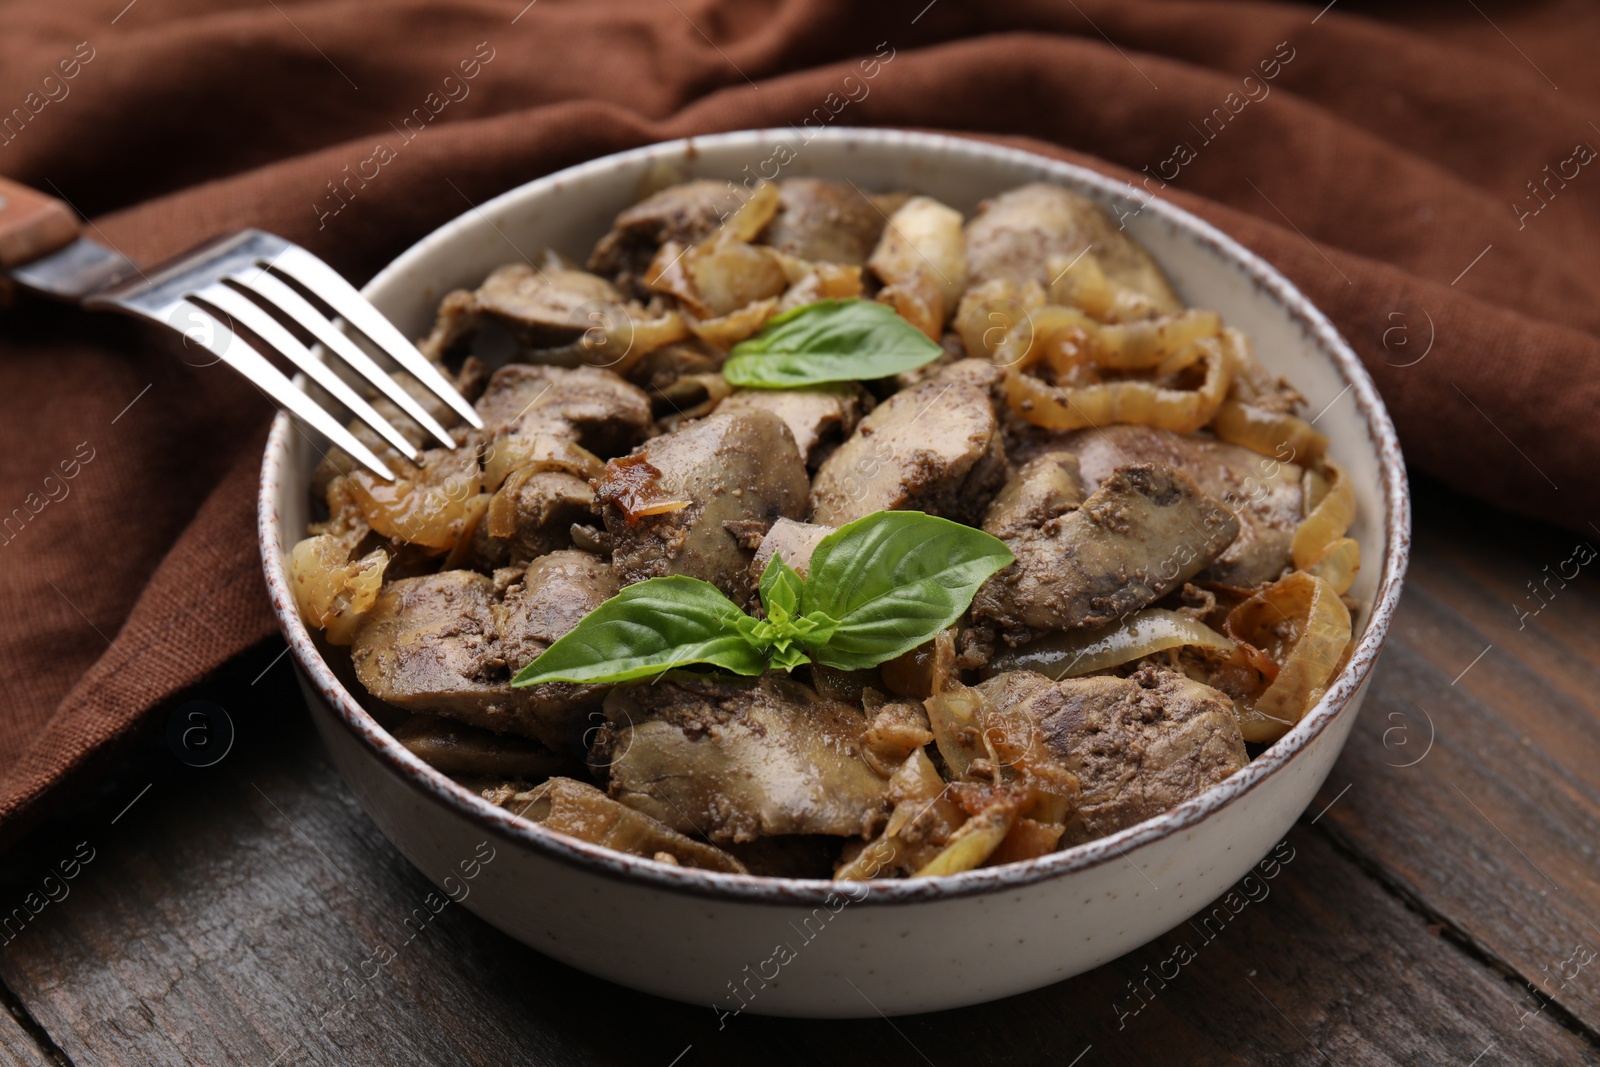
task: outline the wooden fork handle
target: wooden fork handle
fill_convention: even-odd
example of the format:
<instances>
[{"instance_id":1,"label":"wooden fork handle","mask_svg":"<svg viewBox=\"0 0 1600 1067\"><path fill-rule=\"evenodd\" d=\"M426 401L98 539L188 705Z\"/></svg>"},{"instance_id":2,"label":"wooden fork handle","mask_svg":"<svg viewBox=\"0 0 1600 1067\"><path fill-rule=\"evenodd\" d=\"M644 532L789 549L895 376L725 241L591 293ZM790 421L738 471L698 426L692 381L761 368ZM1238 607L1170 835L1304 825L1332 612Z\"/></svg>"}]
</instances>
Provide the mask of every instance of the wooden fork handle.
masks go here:
<instances>
[{"instance_id":1,"label":"wooden fork handle","mask_svg":"<svg viewBox=\"0 0 1600 1067\"><path fill-rule=\"evenodd\" d=\"M79 234L79 224L76 215L67 204L18 183L0 177L0 270L18 267L57 250L72 242Z\"/></svg>"}]
</instances>

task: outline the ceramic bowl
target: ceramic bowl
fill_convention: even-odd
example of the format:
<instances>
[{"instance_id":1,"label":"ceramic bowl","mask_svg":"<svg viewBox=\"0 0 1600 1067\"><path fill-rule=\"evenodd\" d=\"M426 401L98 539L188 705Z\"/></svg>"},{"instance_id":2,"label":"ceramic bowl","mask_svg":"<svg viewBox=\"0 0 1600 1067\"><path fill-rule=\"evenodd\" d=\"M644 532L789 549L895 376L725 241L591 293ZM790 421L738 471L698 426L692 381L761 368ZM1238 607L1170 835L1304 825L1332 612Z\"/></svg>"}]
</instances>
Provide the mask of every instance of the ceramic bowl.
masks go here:
<instances>
[{"instance_id":1,"label":"ceramic bowl","mask_svg":"<svg viewBox=\"0 0 1600 1067\"><path fill-rule=\"evenodd\" d=\"M613 852L524 823L432 770L388 735L328 666L296 612L286 577L287 554L309 519L308 479L317 457L312 441L279 416L264 457L258 523L266 581L315 721L340 770L376 824L443 893L537 951L622 985L718 1009L723 1025L737 1012L835 1017L918 1012L972 1004L1035 988L1095 967L1169 930L1221 895L1276 846L1315 794L1347 739L1399 597L1409 538L1408 488L1394 429L1369 376L1331 324L1276 270L1201 220L1122 182L1040 156L968 140L893 130L741 131L651 146L594 161L530 182L468 212L417 243L365 286L365 295L410 336L425 334L442 293L475 285L493 268L550 246L579 260L664 161L697 176L736 181L805 175L851 180L864 189L914 189L971 214L982 199L1031 180L1055 182L1107 206L1161 264L1186 302L1215 310L1253 337L1262 362L1300 388L1357 489L1360 512L1353 530L1364 564L1352 592L1362 602L1355 653L1320 703L1288 734L1240 772L1191 802L1111 836L1028 862L943 877L868 884L710 874Z\"/></svg>"}]
</instances>

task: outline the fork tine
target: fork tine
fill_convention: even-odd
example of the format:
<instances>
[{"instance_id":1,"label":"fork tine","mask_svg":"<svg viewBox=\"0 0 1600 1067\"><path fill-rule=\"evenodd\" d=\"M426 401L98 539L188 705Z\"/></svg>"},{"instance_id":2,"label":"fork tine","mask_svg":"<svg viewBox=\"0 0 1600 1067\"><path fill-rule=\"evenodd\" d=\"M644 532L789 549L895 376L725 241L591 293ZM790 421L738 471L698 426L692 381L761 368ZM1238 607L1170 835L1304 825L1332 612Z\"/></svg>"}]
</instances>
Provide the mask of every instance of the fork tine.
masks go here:
<instances>
[{"instance_id":1,"label":"fork tine","mask_svg":"<svg viewBox=\"0 0 1600 1067\"><path fill-rule=\"evenodd\" d=\"M338 273L310 253L295 245L290 245L275 257L256 261L259 265L281 270L331 306L334 312L360 331L433 392L446 402L473 427L482 429L483 423L474 410L420 352L417 348Z\"/></svg>"},{"instance_id":2,"label":"fork tine","mask_svg":"<svg viewBox=\"0 0 1600 1067\"><path fill-rule=\"evenodd\" d=\"M346 362L447 448L455 448L455 441L444 427L435 419L389 374L381 368L347 336L296 291L266 270L254 267L227 275L228 279L257 294L305 328L325 347Z\"/></svg>"},{"instance_id":3,"label":"fork tine","mask_svg":"<svg viewBox=\"0 0 1600 1067\"><path fill-rule=\"evenodd\" d=\"M199 343L258 387L274 402L315 429L385 480L394 481L394 474L376 455L343 425L297 387L264 357L231 330L228 325L197 304L186 300L180 302L202 315L215 326L208 336L185 335Z\"/></svg>"},{"instance_id":4,"label":"fork tine","mask_svg":"<svg viewBox=\"0 0 1600 1067\"><path fill-rule=\"evenodd\" d=\"M374 429L404 456L414 461L420 457L416 448L385 419L324 363L318 359L271 316L239 292L217 282L187 295L190 300L199 300L216 308L255 334L270 347L277 350L308 375L355 415Z\"/></svg>"}]
</instances>

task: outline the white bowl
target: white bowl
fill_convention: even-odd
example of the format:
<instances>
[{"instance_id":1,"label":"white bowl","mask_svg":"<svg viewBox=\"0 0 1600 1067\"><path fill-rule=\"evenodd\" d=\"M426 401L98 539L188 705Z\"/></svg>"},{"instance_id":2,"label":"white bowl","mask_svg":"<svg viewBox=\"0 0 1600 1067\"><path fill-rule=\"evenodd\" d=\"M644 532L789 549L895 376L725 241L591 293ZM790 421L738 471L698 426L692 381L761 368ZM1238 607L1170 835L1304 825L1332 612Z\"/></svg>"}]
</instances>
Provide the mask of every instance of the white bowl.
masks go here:
<instances>
[{"instance_id":1,"label":"white bowl","mask_svg":"<svg viewBox=\"0 0 1600 1067\"><path fill-rule=\"evenodd\" d=\"M775 172L852 180L865 189L914 189L971 214L980 200L1031 180L1056 182L1124 215L1129 233L1151 251L1188 303L1213 309L1254 338L1261 361L1301 389L1357 490L1360 512L1353 531L1365 562L1352 593L1363 602L1355 653L1320 703L1261 757L1202 796L1117 834L1028 862L943 877L870 884L737 876L674 867L613 852L519 821L430 768L386 734L330 669L297 615L286 577L287 549L303 535L310 515L308 480L318 454L281 414L273 427L263 466L259 526L267 584L317 725L340 770L376 824L428 878L485 920L545 954L625 986L726 1011L833 1017L919 1012L978 1003L1042 986L1107 962L1182 922L1224 892L1275 846L1316 792L1346 741L1398 599L1410 536L1405 470L1392 424L1366 371L1329 322L1277 271L1205 222L1117 181L1037 155L962 139L894 131L837 129L813 132L808 143L794 129L739 132L658 145L600 159L520 186L447 224L412 247L365 287L367 298L412 336L425 334L442 293L475 285L494 267L551 246L581 261L618 211L634 201L651 164L670 160L693 175L743 181Z\"/></svg>"}]
</instances>

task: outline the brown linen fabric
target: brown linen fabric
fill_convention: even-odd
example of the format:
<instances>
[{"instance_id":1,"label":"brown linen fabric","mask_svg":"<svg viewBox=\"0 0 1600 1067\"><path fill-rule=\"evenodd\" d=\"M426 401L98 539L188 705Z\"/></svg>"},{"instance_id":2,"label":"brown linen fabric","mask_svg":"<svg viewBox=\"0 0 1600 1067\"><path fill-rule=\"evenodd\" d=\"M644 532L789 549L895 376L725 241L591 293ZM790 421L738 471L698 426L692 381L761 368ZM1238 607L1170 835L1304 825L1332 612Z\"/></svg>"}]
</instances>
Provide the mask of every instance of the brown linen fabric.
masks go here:
<instances>
[{"instance_id":1,"label":"brown linen fabric","mask_svg":"<svg viewBox=\"0 0 1600 1067\"><path fill-rule=\"evenodd\" d=\"M516 183L619 149L693 133L804 121L939 129L995 137L1143 183L1214 222L1278 266L1332 316L1372 369L1416 468L1502 506L1590 530L1600 448L1600 338L1600 176L1585 165L1600 141L1599 8L1579 4L1375 5L1132 0L913 0L909 3L509 0L200 3L196 0L102 0L44 5L14 1L0 6L0 172L66 198L95 221L90 232L141 261L157 260L220 230L257 225L304 244L359 281L437 225ZM247 386L158 332L127 321L29 303L0 314L0 842L15 836L64 782L87 772L158 703L272 631L255 544L252 498L269 406ZM846 78L872 52L891 56L865 94ZM374 178L335 199L332 185L372 168L380 143L392 151ZM433 116L410 141L403 123L420 107Z\"/></svg>"}]
</instances>

